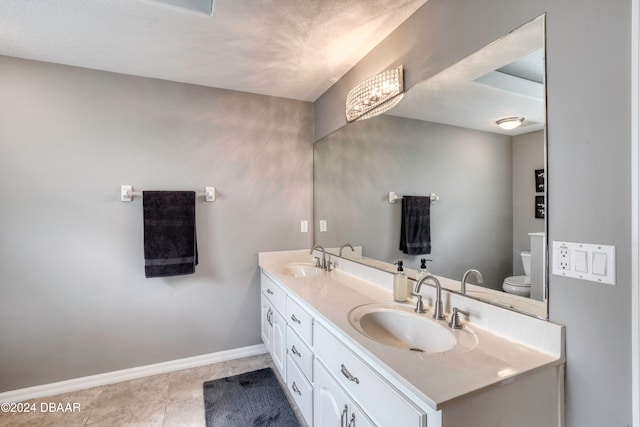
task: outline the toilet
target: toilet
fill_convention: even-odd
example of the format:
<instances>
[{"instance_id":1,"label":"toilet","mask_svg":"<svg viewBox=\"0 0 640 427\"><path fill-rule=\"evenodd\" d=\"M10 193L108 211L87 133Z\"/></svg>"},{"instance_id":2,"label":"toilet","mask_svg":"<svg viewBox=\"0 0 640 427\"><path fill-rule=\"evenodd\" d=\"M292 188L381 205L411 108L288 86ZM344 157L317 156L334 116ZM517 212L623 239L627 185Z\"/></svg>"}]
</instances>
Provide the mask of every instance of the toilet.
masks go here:
<instances>
[{"instance_id":1,"label":"toilet","mask_svg":"<svg viewBox=\"0 0 640 427\"><path fill-rule=\"evenodd\" d=\"M504 281L502 288L505 292L516 295L526 297L530 297L531 289L530 273L531 259L531 255L529 251L523 251L521 254L525 275L507 277Z\"/></svg>"}]
</instances>

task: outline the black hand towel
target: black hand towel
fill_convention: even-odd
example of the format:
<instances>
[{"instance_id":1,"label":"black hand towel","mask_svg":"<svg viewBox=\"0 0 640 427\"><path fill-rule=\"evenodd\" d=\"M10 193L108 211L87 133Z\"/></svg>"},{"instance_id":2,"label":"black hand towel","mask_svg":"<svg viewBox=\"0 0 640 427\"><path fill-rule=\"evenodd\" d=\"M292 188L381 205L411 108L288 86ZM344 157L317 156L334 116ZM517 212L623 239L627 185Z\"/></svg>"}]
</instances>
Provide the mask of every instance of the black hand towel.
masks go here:
<instances>
[{"instance_id":1,"label":"black hand towel","mask_svg":"<svg viewBox=\"0 0 640 427\"><path fill-rule=\"evenodd\" d=\"M430 217L430 197L410 196L403 196L402 201L402 210L400 240L400 250L409 255L431 254Z\"/></svg>"},{"instance_id":2,"label":"black hand towel","mask_svg":"<svg viewBox=\"0 0 640 427\"><path fill-rule=\"evenodd\" d=\"M195 191L143 191L144 242L145 272L146 278L193 274L198 261L195 220Z\"/></svg>"}]
</instances>

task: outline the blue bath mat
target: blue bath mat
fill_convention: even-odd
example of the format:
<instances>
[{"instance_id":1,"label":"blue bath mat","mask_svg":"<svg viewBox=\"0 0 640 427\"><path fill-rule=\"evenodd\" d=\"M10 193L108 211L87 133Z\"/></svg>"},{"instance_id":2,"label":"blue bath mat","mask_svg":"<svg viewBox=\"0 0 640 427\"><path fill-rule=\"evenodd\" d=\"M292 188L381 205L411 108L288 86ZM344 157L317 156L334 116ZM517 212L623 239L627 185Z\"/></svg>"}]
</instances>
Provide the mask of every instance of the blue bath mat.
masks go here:
<instances>
[{"instance_id":1,"label":"blue bath mat","mask_svg":"<svg viewBox=\"0 0 640 427\"><path fill-rule=\"evenodd\" d=\"M205 382L203 386L204 391L206 427L247 427L251 426L260 427L276 426L281 427L299 427L300 425L272 369L266 368L260 370L216 380Z\"/></svg>"}]
</instances>

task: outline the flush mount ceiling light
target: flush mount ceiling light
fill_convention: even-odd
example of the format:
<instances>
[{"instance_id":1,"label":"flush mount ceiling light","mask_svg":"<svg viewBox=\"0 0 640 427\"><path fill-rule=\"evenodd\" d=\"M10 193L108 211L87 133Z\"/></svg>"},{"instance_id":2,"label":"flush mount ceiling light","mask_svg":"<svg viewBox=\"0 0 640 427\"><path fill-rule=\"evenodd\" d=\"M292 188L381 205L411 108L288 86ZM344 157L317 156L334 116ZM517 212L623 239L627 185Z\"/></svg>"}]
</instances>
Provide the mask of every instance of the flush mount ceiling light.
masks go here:
<instances>
[{"instance_id":1,"label":"flush mount ceiling light","mask_svg":"<svg viewBox=\"0 0 640 427\"><path fill-rule=\"evenodd\" d=\"M348 93L346 103L346 113L347 121L350 122L359 119L366 119L383 113L397 104L402 98L397 96L402 93L404 89L403 74L403 64L398 67L384 71L359 83Z\"/></svg>"},{"instance_id":2,"label":"flush mount ceiling light","mask_svg":"<svg viewBox=\"0 0 640 427\"><path fill-rule=\"evenodd\" d=\"M504 118L496 121L496 124L501 128L506 130L510 130L514 129L518 127L524 122L525 118L523 117L507 117L509 118Z\"/></svg>"}]
</instances>

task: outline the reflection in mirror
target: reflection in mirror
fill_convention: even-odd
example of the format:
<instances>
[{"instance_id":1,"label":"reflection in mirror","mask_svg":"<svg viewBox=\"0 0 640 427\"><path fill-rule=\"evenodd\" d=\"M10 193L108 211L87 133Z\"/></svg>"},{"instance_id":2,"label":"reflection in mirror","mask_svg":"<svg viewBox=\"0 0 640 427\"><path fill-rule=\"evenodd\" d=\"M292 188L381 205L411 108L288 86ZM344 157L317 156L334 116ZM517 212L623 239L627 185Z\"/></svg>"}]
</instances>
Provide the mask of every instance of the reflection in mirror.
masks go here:
<instances>
[{"instance_id":1,"label":"reflection in mirror","mask_svg":"<svg viewBox=\"0 0 640 427\"><path fill-rule=\"evenodd\" d=\"M314 214L317 222L326 221L326 231L315 230L315 244L334 248L347 241L362 250L346 251L343 256L393 271L393 263L401 259L409 269L419 270L421 257L433 260L427 268L437 276L450 279L450 288L458 292L464 271L472 268L480 271L484 279L483 287L467 285L468 295L546 318L546 296L544 174L546 164L544 62L544 20L542 16L407 91L399 105L381 116L349 124L315 143L314 151ZM429 208L431 253L409 256L399 249L402 203L389 203L389 192L410 196L427 196L433 192L440 197ZM520 126L510 130L501 129L496 122L505 117L525 117Z\"/></svg>"}]
</instances>

